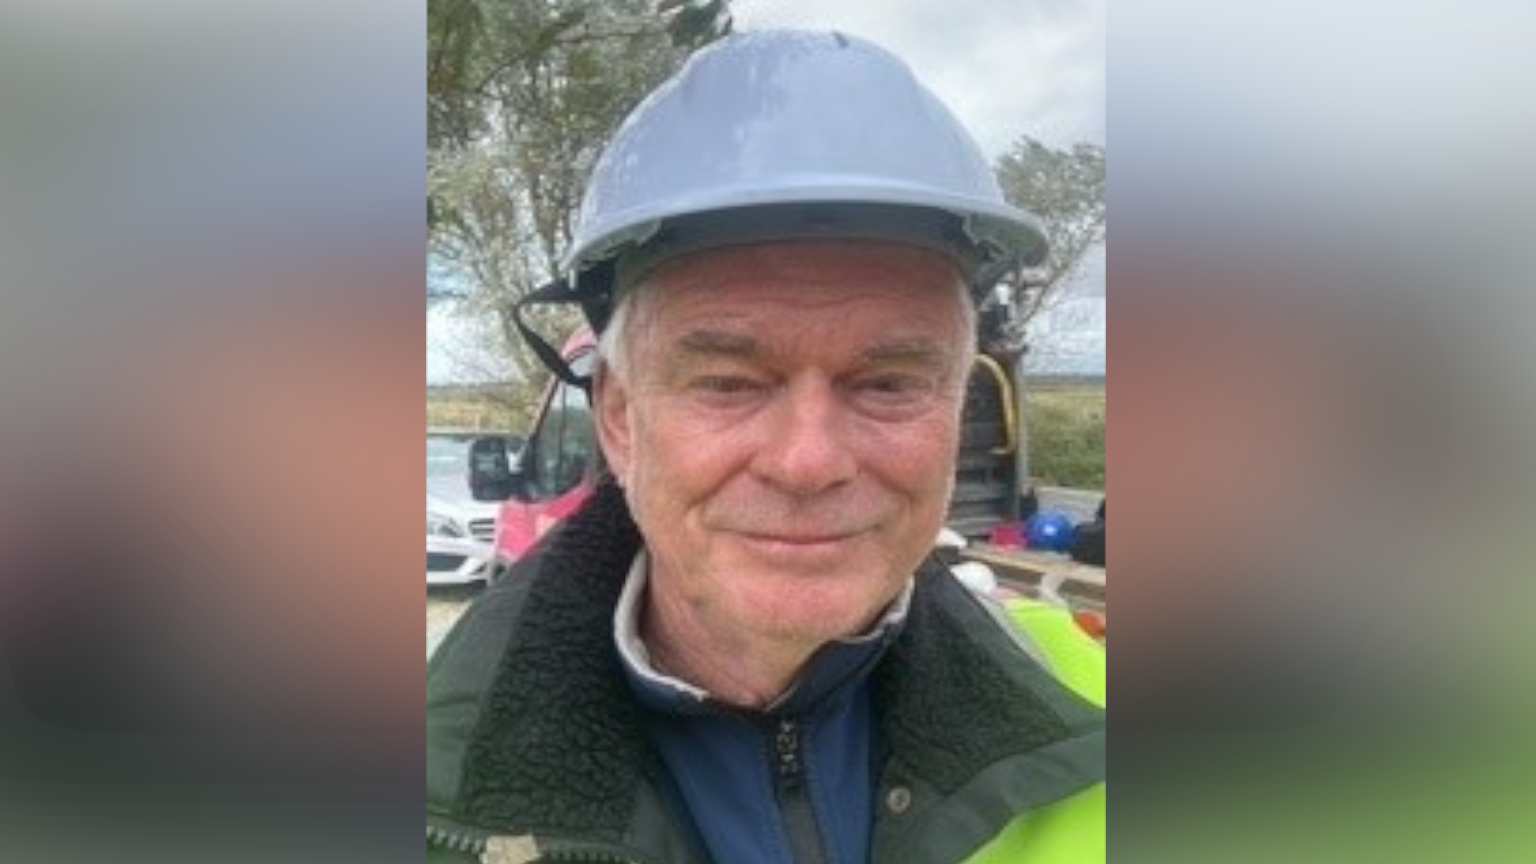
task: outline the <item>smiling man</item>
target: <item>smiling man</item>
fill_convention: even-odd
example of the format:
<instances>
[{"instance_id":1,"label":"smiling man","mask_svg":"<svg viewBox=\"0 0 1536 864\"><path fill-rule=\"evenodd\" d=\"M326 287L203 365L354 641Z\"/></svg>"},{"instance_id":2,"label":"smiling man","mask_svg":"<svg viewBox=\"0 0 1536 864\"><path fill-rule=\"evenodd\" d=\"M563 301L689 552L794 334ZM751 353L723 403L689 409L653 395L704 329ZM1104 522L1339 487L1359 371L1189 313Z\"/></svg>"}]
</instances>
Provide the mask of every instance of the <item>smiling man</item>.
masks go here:
<instances>
[{"instance_id":1,"label":"smiling man","mask_svg":"<svg viewBox=\"0 0 1536 864\"><path fill-rule=\"evenodd\" d=\"M602 446L645 538L650 577L643 627L655 664L735 705L764 708L787 689L813 653L829 641L865 631L903 593L941 526L949 496L973 325L964 285L954 262L928 249L877 243L787 242L696 253L663 266L638 286L607 341L617 362L598 381Z\"/></svg>"},{"instance_id":2,"label":"smiling man","mask_svg":"<svg viewBox=\"0 0 1536 864\"><path fill-rule=\"evenodd\" d=\"M550 295L580 304L600 336L594 391L598 435L611 475L590 502L470 610L433 659L428 682L428 860L617 860L679 864L918 864L1083 862L1103 859L1104 713L1052 670L1103 668L1102 653L1080 633L1029 633L965 588L930 553L949 505L976 324L976 300L1008 269L1038 261L1045 248L1034 218L1004 203L985 161L953 117L889 53L844 35L770 32L735 36L702 53L631 115L605 153L589 185L566 281Z\"/></svg>"}]
</instances>

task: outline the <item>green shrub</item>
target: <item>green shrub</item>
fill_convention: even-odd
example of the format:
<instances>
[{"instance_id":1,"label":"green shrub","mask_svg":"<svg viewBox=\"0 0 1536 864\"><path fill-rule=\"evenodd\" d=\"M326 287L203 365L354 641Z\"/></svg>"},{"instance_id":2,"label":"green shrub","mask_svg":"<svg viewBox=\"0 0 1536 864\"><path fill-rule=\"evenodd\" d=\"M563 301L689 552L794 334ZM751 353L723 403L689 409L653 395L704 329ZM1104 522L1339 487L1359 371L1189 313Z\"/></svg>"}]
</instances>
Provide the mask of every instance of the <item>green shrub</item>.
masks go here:
<instances>
[{"instance_id":1,"label":"green shrub","mask_svg":"<svg viewBox=\"0 0 1536 864\"><path fill-rule=\"evenodd\" d=\"M1106 393L1102 387L1053 387L1038 389L1031 393L1031 401L1026 418L1031 474L1045 485L1104 490L1106 483Z\"/></svg>"}]
</instances>

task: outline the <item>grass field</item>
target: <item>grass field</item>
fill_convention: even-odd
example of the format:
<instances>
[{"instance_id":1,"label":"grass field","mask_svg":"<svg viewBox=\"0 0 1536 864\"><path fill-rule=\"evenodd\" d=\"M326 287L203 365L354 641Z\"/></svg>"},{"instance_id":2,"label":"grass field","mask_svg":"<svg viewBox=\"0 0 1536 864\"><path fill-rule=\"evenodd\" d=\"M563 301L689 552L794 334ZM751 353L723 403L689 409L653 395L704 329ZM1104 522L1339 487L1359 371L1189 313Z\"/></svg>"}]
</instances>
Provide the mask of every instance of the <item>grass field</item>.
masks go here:
<instances>
[{"instance_id":1,"label":"grass field","mask_svg":"<svg viewBox=\"0 0 1536 864\"><path fill-rule=\"evenodd\" d=\"M531 421L531 405L537 396L516 401L509 386L456 386L428 387L427 405L427 427L479 429L495 432L525 432Z\"/></svg>"},{"instance_id":2,"label":"grass field","mask_svg":"<svg viewBox=\"0 0 1536 864\"><path fill-rule=\"evenodd\" d=\"M1032 387L1026 422L1029 444L1031 474L1045 484L1087 489L1104 490L1106 483L1107 392L1102 383L1089 384L1045 382Z\"/></svg>"}]
</instances>

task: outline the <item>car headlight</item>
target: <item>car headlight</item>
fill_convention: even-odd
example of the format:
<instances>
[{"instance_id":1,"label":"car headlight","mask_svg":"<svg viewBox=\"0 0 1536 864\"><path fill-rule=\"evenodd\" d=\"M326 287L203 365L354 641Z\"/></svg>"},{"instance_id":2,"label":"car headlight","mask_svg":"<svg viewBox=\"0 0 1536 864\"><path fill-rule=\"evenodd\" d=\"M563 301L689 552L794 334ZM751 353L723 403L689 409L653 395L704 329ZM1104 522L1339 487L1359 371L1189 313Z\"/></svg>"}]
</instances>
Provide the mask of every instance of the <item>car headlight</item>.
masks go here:
<instances>
[{"instance_id":1,"label":"car headlight","mask_svg":"<svg viewBox=\"0 0 1536 864\"><path fill-rule=\"evenodd\" d=\"M432 536L438 536L458 538L466 535L456 520L450 517L428 511L427 516L427 535Z\"/></svg>"}]
</instances>

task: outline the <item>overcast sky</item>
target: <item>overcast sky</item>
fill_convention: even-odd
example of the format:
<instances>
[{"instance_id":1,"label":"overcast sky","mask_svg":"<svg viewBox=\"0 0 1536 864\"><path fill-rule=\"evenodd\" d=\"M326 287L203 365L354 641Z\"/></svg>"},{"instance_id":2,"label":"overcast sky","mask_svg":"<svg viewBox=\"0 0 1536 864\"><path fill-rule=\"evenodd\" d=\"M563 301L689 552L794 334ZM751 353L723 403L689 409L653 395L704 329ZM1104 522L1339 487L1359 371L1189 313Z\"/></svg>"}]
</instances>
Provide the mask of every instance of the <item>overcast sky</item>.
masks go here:
<instances>
[{"instance_id":1,"label":"overcast sky","mask_svg":"<svg viewBox=\"0 0 1536 864\"><path fill-rule=\"evenodd\" d=\"M1029 135L1058 149L1083 141L1106 145L1106 57L1105 0L870 0L866 2L834 2L830 0L732 0L737 30L785 27L838 30L876 42L902 57L974 134L989 159L997 158L1022 136ZM1072 356L1103 369L1105 268L1101 254L1090 261L1072 292L1099 306L1085 313L1081 304L1043 321L1043 337L1050 340L1052 327L1060 330ZM454 339L446 315L428 315L428 381L456 377L441 344Z\"/></svg>"},{"instance_id":2,"label":"overcast sky","mask_svg":"<svg viewBox=\"0 0 1536 864\"><path fill-rule=\"evenodd\" d=\"M1025 133L1059 148L1081 141L1106 144L1105 0L879 0L875 2L830 2L826 0L732 0L738 30L776 26L837 29L877 42L901 56L973 132L990 158L995 158Z\"/></svg>"}]
</instances>

